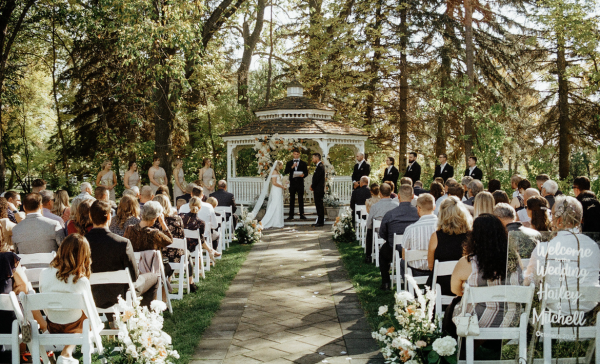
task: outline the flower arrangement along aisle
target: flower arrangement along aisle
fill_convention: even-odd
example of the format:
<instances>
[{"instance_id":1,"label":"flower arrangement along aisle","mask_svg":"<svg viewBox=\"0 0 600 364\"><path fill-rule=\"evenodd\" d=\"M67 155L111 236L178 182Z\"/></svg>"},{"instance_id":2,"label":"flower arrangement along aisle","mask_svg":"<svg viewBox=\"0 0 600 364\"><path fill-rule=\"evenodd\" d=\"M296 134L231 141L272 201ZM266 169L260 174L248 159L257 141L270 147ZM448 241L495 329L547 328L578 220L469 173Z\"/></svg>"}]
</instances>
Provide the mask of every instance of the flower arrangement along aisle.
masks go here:
<instances>
[{"instance_id":1,"label":"flower arrangement along aisle","mask_svg":"<svg viewBox=\"0 0 600 364\"><path fill-rule=\"evenodd\" d=\"M253 214L245 209L243 209L242 213L239 220L238 224L235 230L236 241L241 244L250 244L254 243L259 242L262 236L262 223L255 219Z\"/></svg>"},{"instance_id":2,"label":"flower arrangement along aisle","mask_svg":"<svg viewBox=\"0 0 600 364\"><path fill-rule=\"evenodd\" d=\"M332 228L333 235L333 239L338 242L351 242L355 240L355 236L354 229L352 222L352 210L347 206L337 218Z\"/></svg>"},{"instance_id":3,"label":"flower arrangement along aisle","mask_svg":"<svg viewBox=\"0 0 600 364\"><path fill-rule=\"evenodd\" d=\"M435 293L427 288L425 296L417 289L417 298L405 291L400 292L395 294L395 304L393 308L393 313L388 312L388 306L380 306L379 315L387 319L380 324L379 331L372 333L372 337L383 344L382 353L387 363L430 364L441 363L443 358L447 363L453 364L457 363L457 341L452 337L443 335L439 326L439 317L433 319L435 300ZM411 277L406 277L415 288L418 283Z\"/></svg>"},{"instance_id":4,"label":"flower arrangement along aisle","mask_svg":"<svg viewBox=\"0 0 600 364\"><path fill-rule=\"evenodd\" d=\"M140 305L141 296L135 305L130 304L119 296L118 301L118 306L122 313L115 309L115 325L119 330L118 339L121 349L120 355L116 358L113 354L108 361L112 363L173 364L179 356L176 350L172 350L171 341L171 337L162 330L163 324L163 318L162 313L167 307L165 303L156 300L151 302L151 309Z\"/></svg>"}]
</instances>

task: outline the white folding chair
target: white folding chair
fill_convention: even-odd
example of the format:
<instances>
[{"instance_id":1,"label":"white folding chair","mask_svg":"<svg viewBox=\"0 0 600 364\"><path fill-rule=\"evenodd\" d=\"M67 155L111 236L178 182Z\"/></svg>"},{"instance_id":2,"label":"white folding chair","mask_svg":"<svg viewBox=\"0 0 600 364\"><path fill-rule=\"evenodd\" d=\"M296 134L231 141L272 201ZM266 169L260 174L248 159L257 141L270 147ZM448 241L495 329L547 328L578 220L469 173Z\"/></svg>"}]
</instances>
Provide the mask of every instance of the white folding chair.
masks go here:
<instances>
[{"instance_id":1,"label":"white folding chair","mask_svg":"<svg viewBox=\"0 0 600 364\"><path fill-rule=\"evenodd\" d=\"M427 260L428 250L405 250L404 269L405 275L409 275L412 276L417 284L424 284L427 282L428 276L418 276L416 277L412 275L412 271L408 264L408 263L417 261L422 260ZM405 290L409 290L408 281L404 279ZM415 289L419 289L416 286ZM400 289L397 290L400 291Z\"/></svg>"},{"instance_id":2,"label":"white folding chair","mask_svg":"<svg viewBox=\"0 0 600 364\"><path fill-rule=\"evenodd\" d=\"M393 289L394 285L394 281L396 281L396 284L399 285L401 280L399 267L400 259L397 259L396 251L396 246L401 245L403 240L403 234L394 234L393 249L393 254L391 270L391 288ZM397 256L401 257L400 255Z\"/></svg>"},{"instance_id":3,"label":"white folding chair","mask_svg":"<svg viewBox=\"0 0 600 364\"><path fill-rule=\"evenodd\" d=\"M106 272L92 273L89 280L91 286L95 285L118 284L127 284L129 287L125 298L130 304L135 305L137 304L137 298L135 289L128 267L122 270ZM113 313L118 309L118 305L116 304L108 308L100 308L96 307L96 311L100 314ZM99 335L118 335L119 329L102 329Z\"/></svg>"},{"instance_id":4,"label":"white folding chair","mask_svg":"<svg viewBox=\"0 0 600 364\"><path fill-rule=\"evenodd\" d=\"M385 244L385 240L379 237L378 231L381 226L381 220L375 220L374 218L373 223L373 228L372 251L372 259L374 259L376 264L376 267L379 267L380 264L379 259L379 251L382 245Z\"/></svg>"},{"instance_id":5,"label":"white folding chair","mask_svg":"<svg viewBox=\"0 0 600 364\"><path fill-rule=\"evenodd\" d=\"M178 289L177 294L171 294L169 298L181 300L183 297L184 289L187 289L187 293L189 293L189 277L190 277L188 269L187 258L187 254L183 254L180 259L180 262L177 263L173 262L169 262L170 266L174 269L174 273L171 279L171 282L178 282ZM169 248L178 249L182 249L187 253L187 244L185 239L180 239L174 238L172 244L166 247Z\"/></svg>"},{"instance_id":6,"label":"white folding chair","mask_svg":"<svg viewBox=\"0 0 600 364\"><path fill-rule=\"evenodd\" d=\"M575 337L579 341L587 339L594 339L593 345L591 342L586 356L590 359L582 362L591 362L591 356L595 350L595 363L600 364L600 321L595 317L596 322L594 326L589 326L552 327L551 320L544 320L543 327L543 350L544 364L552 364L552 338L562 335L561 341L575 341ZM580 304L586 302L592 303L592 306L600 302L600 286L584 286L569 291L576 291L579 295L578 301ZM551 298L546 295L545 302L542 302L542 307L543 317L551 314L546 311L548 304L560 304L559 298ZM558 361L566 361L570 359L561 357ZM548 288L549 291L557 291L557 288ZM568 336L574 337L570 340ZM552 314L556 315L556 310ZM567 312L562 314L567 316Z\"/></svg>"},{"instance_id":7,"label":"white folding chair","mask_svg":"<svg viewBox=\"0 0 600 364\"><path fill-rule=\"evenodd\" d=\"M233 239L233 214L231 206L218 206L215 208L215 212L220 214L221 216L225 217L224 230L224 235L225 237L224 241L224 245L225 249L229 248L229 245ZM227 215L229 215L229 219L227 219Z\"/></svg>"},{"instance_id":8,"label":"white folding chair","mask_svg":"<svg viewBox=\"0 0 600 364\"><path fill-rule=\"evenodd\" d=\"M65 293L54 293L26 294L22 291L19 296L24 308L24 312L30 312L35 310L54 309L77 310L82 310L87 317L83 323L82 333L78 334L52 334L48 333L40 334L37 323L33 319L32 323L32 343L30 347L32 358L40 358L40 351L45 352L44 345L81 345L84 364L91 364L91 355L95 350L99 353L103 353L103 348L100 333L99 316L90 293L75 294Z\"/></svg>"},{"instance_id":9,"label":"white folding chair","mask_svg":"<svg viewBox=\"0 0 600 364\"><path fill-rule=\"evenodd\" d=\"M437 260L435 260L433 273L432 286L435 290L436 296L436 313L440 318L440 325L441 325L444 312L442 309L442 305L449 305L456 296L443 295L441 291L441 286L437 282L437 278L443 276L451 276L458 261L450 261L440 262Z\"/></svg>"},{"instance_id":10,"label":"white folding chair","mask_svg":"<svg viewBox=\"0 0 600 364\"><path fill-rule=\"evenodd\" d=\"M481 340L517 339L519 344L518 355L519 363L527 357L527 327L535 288L534 284L527 286L504 285L480 287L471 287L467 284L465 284L464 294L461 303L466 308L466 304L475 304L489 302L499 302L519 304L525 304L525 310L521 313L518 327L492 327L486 328L480 327L480 334L477 336L470 336L466 337L466 363L474 363L474 339Z\"/></svg>"},{"instance_id":11,"label":"white folding chair","mask_svg":"<svg viewBox=\"0 0 600 364\"><path fill-rule=\"evenodd\" d=\"M163 289L167 292L167 287L168 287L166 275L164 269L164 264L162 259L162 255L160 250L154 250L152 251L155 255L155 258L160 262L159 266L160 268L159 279L159 283L157 293L157 300L163 301ZM165 293L165 299L169 312L173 314L173 311L170 298L169 299L169 294ZM142 252L134 252L135 259L139 266L141 255Z\"/></svg>"},{"instance_id":12,"label":"white folding chair","mask_svg":"<svg viewBox=\"0 0 600 364\"><path fill-rule=\"evenodd\" d=\"M18 254L20 261L20 265L24 267L32 266L41 267L39 266L49 267L49 265L56 255L56 252L52 252L48 253L44 253L24 254Z\"/></svg>"},{"instance_id":13,"label":"white folding chair","mask_svg":"<svg viewBox=\"0 0 600 364\"><path fill-rule=\"evenodd\" d=\"M20 363L20 354L19 347L22 342L22 336L20 333L20 328L24 325L26 321L16 296L15 292L11 292L8 294L0 294L0 311L13 311L16 317L16 318L12 323L11 333L5 334L0 334L0 345L11 345L12 363Z\"/></svg>"},{"instance_id":14,"label":"white folding chair","mask_svg":"<svg viewBox=\"0 0 600 364\"><path fill-rule=\"evenodd\" d=\"M205 268L203 258L202 238L200 236L199 230L192 230L184 229L184 235L186 239L196 239L199 243L196 248L193 252L191 252L190 258L192 262L194 271L193 273L194 277L194 282L199 282L200 276L205 280ZM209 263L209 269L210 267L210 261Z\"/></svg>"},{"instance_id":15,"label":"white folding chair","mask_svg":"<svg viewBox=\"0 0 600 364\"><path fill-rule=\"evenodd\" d=\"M363 246L365 253L366 251L366 239L368 212L367 214L366 206L362 209L361 214L361 218L359 226L360 226L361 230L361 245Z\"/></svg>"},{"instance_id":16,"label":"white folding chair","mask_svg":"<svg viewBox=\"0 0 600 364\"><path fill-rule=\"evenodd\" d=\"M218 244L217 248L217 252L222 253L225 239L224 233L225 229L224 224L225 226L225 216L223 215L217 215L217 224L218 228L217 230L219 234ZM220 259L223 257L221 256L217 256L219 257L215 257L215 259Z\"/></svg>"},{"instance_id":17,"label":"white folding chair","mask_svg":"<svg viewBox=\"0 0 600 364\"><path fill-rule=\"evenodd\" d=\"M354 210L355 218L355 236L357 241L361 242L362 240L362 231L361 227L362 211L363 207L366 211L366 206L364 205L355 205L355 212Z\"/></svg>"}]
</instances>

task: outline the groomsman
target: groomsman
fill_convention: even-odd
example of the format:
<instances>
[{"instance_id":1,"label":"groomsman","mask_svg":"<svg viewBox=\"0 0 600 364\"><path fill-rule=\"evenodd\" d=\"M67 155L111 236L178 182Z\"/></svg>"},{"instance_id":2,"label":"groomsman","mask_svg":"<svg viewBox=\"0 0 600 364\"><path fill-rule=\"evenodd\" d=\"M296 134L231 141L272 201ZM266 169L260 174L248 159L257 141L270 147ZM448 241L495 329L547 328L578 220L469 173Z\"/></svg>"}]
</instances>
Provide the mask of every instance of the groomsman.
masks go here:
<instances>
[{"instance_id":1,"label":"groomsman","mask_svg":"<svg viewBox=\"0 0 600 364\"><path fill-rule=\"evenodd\" d=\"M397 168L395 166L395 159L391 156L386 158L386 162L387 166L384 172L384 176L382 180L382 184L388 181L392 182L394 186L394 191L392 192L397 192L397 187L399 176L399 172Z\"/></svg>"},{"instance_id":2,"label":"groomsman","mask_svg":"<svg viewBox=\"0 0 600 364\"><path fill-rule=\"evenodd\" d=\"M289 180L290 184L289 188L290 196L289 215L288 220L293 220L294 216L296 193L298 196L299 212L301 220L306 220L304 213L304 179L308 174L308 170L306 162L302 161L300 158L300 151L296 149L292 153L293 159L287 162L284 172L284 175L289 175Z\"/></svg>"},{"instance_id":3,"label":"groomsman","mask_svg":"<svg viewBox=\"0 0 600 364\"><path fill-rule=\"evenodd\" d=\"M483 177L483 172L476 166L477 160L478 159L474 156L470 156L468 160L468 166L470 167L465 170L464 176L469 176L476 180L478 180L482 181Z\"/></svg>"},{"instance_id":4,"label":"groomsman","mask_svg":"<svg viewBox=\"0 0 600 364\"><path fill-rule=\"evenodd\" d=\"M417 160L417 153L415 152L411 152L408 157L408 161L409 163L405 172L404 177L409 177L412 181L414 187L414 182L418 181L420 180L421 172L421 167L416 160Z\"/></svg>"},{"instance_id":5,"label":"groomsman","mask_svg":"<svg viewBox=\"0 0 600 364\"><path fill-rule=\"evenodd\" d=\"M312 161L316 164L316 167L312 179L312 183L310 189L314 195L314 199L318 217L316 223L311 226L315 227L319 227L324 226L324 201L323 203L325 192L325 169L321 160L321 155L318 153L314 153L312 157Z\"/></svg>"},{"instance_id":6,"label":"groomsman","mask_svg":"<svg viewBox=\"0 0 600 364\"><path fill-rule=\"evenodd\" d=\"M434 179L438 177L443 178L444 182L449 178L455 177L454 176L454 170L452 166L447 163L447 155L445 154L440 154L438 158L439 164L440 165L436 166L433 178Z\"/></svg>"},{"instance_id":7,"label":"groomsman","mask_svg":"<svg viewBox=\"0 0 600 364\"><path fill-rule=\"evenodd\" d=\"M369 176L370 172L370 165L366 161L364 157L364 153L360 152L356 155L356 163L354 167L353 174L352 173L353 188L355 189L359 186L361 176Z\"/></svg>"}]
</instances>

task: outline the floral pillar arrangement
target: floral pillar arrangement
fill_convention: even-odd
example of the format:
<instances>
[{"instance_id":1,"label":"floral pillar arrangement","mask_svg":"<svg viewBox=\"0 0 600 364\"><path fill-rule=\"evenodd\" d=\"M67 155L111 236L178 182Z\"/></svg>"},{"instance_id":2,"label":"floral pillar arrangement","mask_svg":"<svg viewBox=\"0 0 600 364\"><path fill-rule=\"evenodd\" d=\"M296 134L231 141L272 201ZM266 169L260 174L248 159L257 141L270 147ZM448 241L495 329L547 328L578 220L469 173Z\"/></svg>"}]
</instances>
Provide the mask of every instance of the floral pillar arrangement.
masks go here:
<instances>
[{"instance_id":1,"label":"floral pillar arrangement","mask_svg":"<svg viewBox=\"0 0 600 364\"><path fill-rule=\"evenodd\" d=\"M273 164L273 160L271 158L271 154L282 150L286 150L290 152L294 149L299 149L306 150L306 147L302 146L303 140L301 139L280 137L277 133L272 136L266 136L255 138L255 144L253 148L256 152L255 156L258 158L258 169L261 177L266 178L268 175Z\"/></svg>"}]
</instances>

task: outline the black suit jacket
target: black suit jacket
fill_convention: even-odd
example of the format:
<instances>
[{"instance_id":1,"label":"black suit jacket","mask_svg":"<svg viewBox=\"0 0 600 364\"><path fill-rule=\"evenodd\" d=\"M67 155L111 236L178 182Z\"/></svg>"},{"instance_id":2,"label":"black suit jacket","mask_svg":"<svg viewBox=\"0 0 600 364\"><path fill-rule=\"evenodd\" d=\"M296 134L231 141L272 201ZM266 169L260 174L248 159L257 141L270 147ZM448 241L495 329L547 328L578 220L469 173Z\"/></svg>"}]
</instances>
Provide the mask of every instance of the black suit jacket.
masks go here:
<instances>
[{"instance_id":1,"label":"black suit jacket","mask_svg":"<svg viewBox=\"0 0 600 364\"><path fill-rule=\"evenodd\" d=\"M232 208L232 213L236 213L236 207L235 198L233 194L224 190L225 189L219 189L211 194L210 193L210 197L214 197L218 202L218 206L224 206L226 207L231 206Z\"/></svg>"},{"instance_id":2,"label":"black suit jacket","mask_svg":"<svg viewBox=\"0 0 600 364\"><path fill-rule=\"evenodd\" d=\"M182 199L186 201L186 203L190 203L189 202L191 198L191 194L187 193L185 194L180 196L176 196L176 201L180 199Z\"/></svg>"},{"instance_id":3,"label":"black suit jacket","mask_svg":"<svg viewBox=\"0 0 600 364\"><path fill-rule=\"evenodd\" d=\"M425 193L429 193L431 191L427 190L426 190L420 187L414 187L414 195L417 196L418 196Z\"/></svg>"},{"instance_id":4,"label":"black suit jacket","mask_svg":"<svg viewBox=\"0 0 600 364\"><path fill-rule=\"evenodd\" d=\"M134 251L130 240L110 232L106 229L96 228L88 232L85 236L88 241L90 246L92 263L91 267L92 273L108 272L121 270L128 268L132 279L135 283L138 277L138 266L134 255ZM124 299L129 288L126 284L104 285L92 285L92 293L97 307L103 308L107 308L117 303L117 298L120 294Z\"/></svg>"},{"instance_id":5,"label":"black suit jacket","mask_svg":"<svg viewBox=\"0 0 600 364\"><path fill-rule=\"evenodd\" d=\"M440 165L435 166L435 170L433 178L441 177L444 181L445 182L448 178L452 178L454 175L454 171L453 166L452 166L447 163L443 171L440 171Z\"/></svg>"},{"instance_id":6,"label":"black suit jacket","mask_svg":"<svg viewBox=\"0 0 600 364\"><path fill-rule=\"evenodd\" d=\"M352 181L355 182L359 182L361 177L364 176L369 176L370 172L370 165L364 160L361 165L359 169L358 167L358 163L354 165L354 167L352 177Z\"/></svg>"},{"instance_id":7,"label":"black suit jacket","mask_svg":"<svg viewBox=\"0 0 600 364\"><path fill-rule=\"evenodd\" d=\"M410 177L413 183L420 180L421 172L421 166L415 161L412 166L408 165L406 171L404 175L404 177Z\"/></svg>"},{"instance_id":8,"label":"black suit jacket","mask_svg":"<svg viewBox=\"0 0 600 364\"><path fill-rule=\"evenodd\" d=\"M325 191L325 170L324 166L322 162L320 162L316 167L312 178L311 189L312 187L314 195L320 195L318 194L324 195Z\"/></svg>"},{"instance_id":9,"label":"black suit jacket","mask_svg":"<svg viewBox=\"0 0 600 364\"><path fill-rule=\"evenodd\" d=\"M295 169L292 167L294 163L292 159L286 163L286 166L283 175L289 175L290 187L300 188L304 189L304 179L308 174L308 168L306 162L300 160L297 169ZM293 171L298 171L303 173L304 177L293 178Z\"/></svg>"},{"instance_id":10,"label":"black suit jacket","mask_svg":"<svg viewBox=\"0 0 600 364\"><path fill-rule=\"evenodd\" d=\"M350 203L352 210L354 214L356 204L357 205L364 205L366 201L366 200L371 198L371 194L370 189L368 186L357 187L353 192L352 191Z\"/></svg>"},{"instance_id":11,"label":"black suit jacket","mask_svg":"<svg viewBox=\"0 0 600 364\"><path fill-rule=\"evenodd\" d=\"M468 173L470 172L469 168L466 169L464 175L465 176L470 176L474 179L476 179L482 181L483 177L483 172L477 167L475 167L472 173Z\"/></svg>"},{"instance_id":12,"label":"black suit jacket","mask_svg":"<svg viewBox=\"0 0 600 364\"><path fill-rule=\"evenodd\" d=\"M398 169L394 166L392 166L391 170L388 174L388 168L386 167L384 171L384 176L382 180L382 183L389 181L393 182L394 186L394 192L397 192L399 173Z\"/></svg>"}]
</instances>

